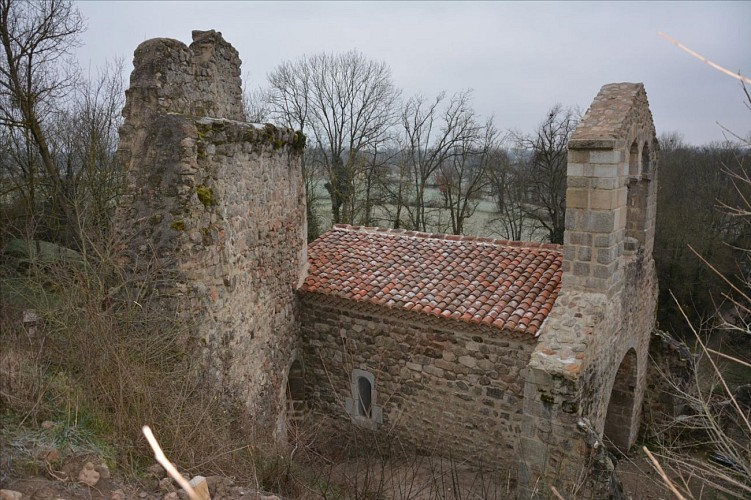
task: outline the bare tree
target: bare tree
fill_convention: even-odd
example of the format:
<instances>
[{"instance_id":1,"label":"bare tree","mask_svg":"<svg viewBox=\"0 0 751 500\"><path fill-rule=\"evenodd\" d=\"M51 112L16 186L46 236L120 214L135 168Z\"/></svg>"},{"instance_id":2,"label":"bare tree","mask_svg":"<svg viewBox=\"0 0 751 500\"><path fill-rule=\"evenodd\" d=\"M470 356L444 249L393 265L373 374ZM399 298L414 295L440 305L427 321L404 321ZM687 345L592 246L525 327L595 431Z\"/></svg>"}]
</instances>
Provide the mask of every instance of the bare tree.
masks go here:
<instances>
[{"instance_id":1,"label":"bare tree","mask_svg":"<svg viewBox=\"0 0 751 500\"><path fill-rule=\"evenodd\" d=\"M444 201L444 208L449 211L452 234L464 234L466 220L474 214L489 184L489 178L488 174L491 169L491 164L499 159L497 153L500 148L500 135L491 118L481 127L477 129L477 134L470 136L455 146L453 155L439 167L437 184Z\"/></svg>"},{"instance_id":2,"label":"bare tree","mask_svg":"<svg viewBox=\"0 0 751 500\"><path fill-rule=\"evenodd\" d=\"M749 183L737 184L725 170L736 166L743 175L748 175L751 152L747 145L728 142L701 146L689 146L675 133L660 135L660 185L671 187L658 190L654 256L661 285L658 320L663 328L675 333L685 330L683 315L678 306L682 306L694 324L699 324L713 314L725 285L724 279L729 278L737 283L742 281L747 268L742 262L744 253L741 249L751 246L751 235L748 231L748 217L740 217L725 208L739 206L749 195ZM696 259L694 250L711 262L717 273ZM671 295L678 300L673 302Z\"/></svg>"},{"instance_id":3,"label":"bare tree","mask_svg":"<svg viewBox=\"0 0 751 500\"><path fill-rule=\"evenodd\" d=\"M309 67L300 61L295 62L284 62L273 72L268 75L269 88L265 90L263 98L269 107L269 118L275 122L284 126L305 132L308 136L307 146L301 159L303 178L306 189L306 212L308 235L309 242L318 237L321 231L317 208L321 163L320 145L315 139L311 141L312 132L309 127L310 119L310 104L311 96Z\"/></svg>"},{"instance_id":4,"label":"bare tree","mask_svg":"<svg viewBox=\"0 0 751 500\"><path fill-rule=\"evenodd\" d=\"M301 58L294 62L285 62L269 75L270 100L277 114L293 116L313 140L312 146L318 149L323 171L327 179L325 186L330 195L333 223L353 223L359 201L356 196L356 185L360 180L374 148L382 142L394 120L394 108L399 92L393 84L390 70L385 63L370 60L355 50L342 54L322 54Z\"/></svg>"},{"instance_id":5,"label":"bare tree","mask_svg":"<svg viewBox=\"0 0 751 500\"><path fill-rule=\"evenodd\" d=\"M49 0L37 2L17 0L0 0L0 42L2 49L0 56L0 123L4 128L5 145L12 148L16 153L12 163L19 171L0 173L5 176L22 175L23 182L17 184L28 214L32 214L39 199L50 202L50 218L57 219L58 226L62 227L65 220L71 221L73 217L70 201L59 165L54 156L47 125L60 110L76 84L78 72L75 64L66 58L78 43L78 36L84 29L83 19L71 2L63 0Z\"/></svg>"},{"instance_id":6,"label":"bare tree","mask_svg":"<svg viewBox=\"0 0 751 500\"><path fill-rule=\"evenodd\" d=\"M401 163L404 173L400 175L402 182L408 179L412 186L408 188L400 183L397 187L395 228L400 226L405 212L411 229L423 231L427 231L431 223L427 188L440 167L462 151L461 144L468 144L476 138L480 127L476 122L474 112L471 107L471 91L464 91L456 94L446 102L446 96L443 91L431 103L421 96L412 97L406 104L401 114L402 135L401 142L402 156Z\"/></svg>"},{"instance_id":7,"label":"bare tree","mask_svg":"<svg viewBox=\"0 0 751 500\"><path fill-rule=\"evenodd\" d=\"M393 138L385 135L382 142L374 144L364 169L362 192L362 204L356 215L359 224L369 226L383 224L389 225L393 219L388 215L390 211L388 205L393 198L390 194L392 180L390 176L391 169L400 152L394 147Z\"/></svg>"},{"instance_id":8,"label":"bare tree","mask_svg":"<svg viewBox=\"0 0 751 500\"><path fill-rule=\"evenodd\" d=\"M751 229L751 175L747 166L748 155L739 155L727 163L715 165L732 189L726 190L717 198L720 210L733 219L739 234L734 229L726 243L736 251L737 260L732 267L717 259L718 255L689 243L687 248L701 266L715 277L711 280L722 285L715 288L712 314L703 325L690 318L691 312L681 304L680 295L670 293L670 298L683 321L682 330L685 344L680 349L693 355L686 356L683 373L662 372L664 393L659 395L661 401L672 399L675 409L684 409L678 414L674 411L662 413L658 404L653 410L653 446L658 450L661 466L669 473L662 476L677 498L748 498L751 494L751 387L748 383L748 373L751 364L751 279L748 274L751 253L749 249ZM672 148L673 153L688 147L678 141ZM751 145L746 141L735 146L743 152ZM691 200L697 210L702 204L700 200ZM679 347L682 341L675 339L670 342Z\"/></svg>"},{"instance_id":9,"label":"bare tree","mask_svg":"<svg viewBox=\"0 0 751 500\"><path fill-rule=\"evenodd\" d=\"M528 187L530 198L526 216L537 221L548 231L550 242L562 244L565 227L565 205L567 158L567 149L568 141L579 121L578 114L570 108L564 108L558 103L550 111L535 133L531 135L517 137L519 145L531 153L528 165Z\"/></svg>"},{"instance_id":10,"label":"bare tree","mask_svg":"<svg viewBox=\"0 0 751 500\"><path fill-rule=\"evenodd\" d=\"M122 122L121 112L124 104L123 60L117 60L100 69L96 77L82 80L77 86L73 95L74 100L49 126L51 142L55 144L55 155L59 168L62 172L66 195L74 213L79 237L89 238L102 235L107 229L123 184L123 172L114 159L119 139L118 130Z\"/></svg>"},{"instance_id":11,"label":"bare tree","mask_svg":"<svg viewBox=\"0 0 751 500\"><path fill-rule=\"evenodd\" d=\"M495 216L487 222L488 230L506 239L519 241L533 238L535 223L528 218L525 206L527 199L527 169L519 154L500 149L495 152L496 159L490 164L488 171L490 190L495 206Z\"/></svg>"},{"instance_id":12,"label":"bare tree","mask_svg":"<svg viewBox=\"0 0 751 500\"><path fill-rule=\"evenodd\" d=\"M251 123L266 123L270 121L272 113L268 92L266 89L258 87L252 89L248 87L249 78L246 76L243 80L243 92L242 96L244 113L247 121Z\"/></svg>"}]
</instances>

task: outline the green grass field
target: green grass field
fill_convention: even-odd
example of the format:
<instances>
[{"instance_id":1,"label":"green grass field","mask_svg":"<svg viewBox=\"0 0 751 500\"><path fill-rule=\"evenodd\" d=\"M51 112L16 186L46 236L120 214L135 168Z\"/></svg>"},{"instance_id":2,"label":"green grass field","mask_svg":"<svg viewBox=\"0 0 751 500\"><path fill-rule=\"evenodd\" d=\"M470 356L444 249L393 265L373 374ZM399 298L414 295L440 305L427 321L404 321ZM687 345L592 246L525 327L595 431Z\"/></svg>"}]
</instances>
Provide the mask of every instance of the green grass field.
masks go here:
<instances>
[{"instance_id":1,"label":"green grass field","mask_svg":"<svg viewBox=\"0 0 751 500\"><path fill-rule=\"evenodd\" d=\"M464 235L498 238L504 238L499 226L492 221L497 217L494 202L486 198L480 201L472 217L465 221ZM315 206L321 225L322 231L328 230L332 225L331 205L328 194L323 186L323 182L319 182L316 187L316 199ZM449 210L441 208L428 208L430 223L429 232L446 233L451 233L451 223ZM392 205L388 205L384 207L377 207L374 211L373 217L374 225L382 227L392 227L393 214L396 208ZM438 188L428 188L426 197L428 206L439 207L442 202ZM546 231L530 230L523 239L527 241L546 241Z\"/></svg>"}]
</instances>

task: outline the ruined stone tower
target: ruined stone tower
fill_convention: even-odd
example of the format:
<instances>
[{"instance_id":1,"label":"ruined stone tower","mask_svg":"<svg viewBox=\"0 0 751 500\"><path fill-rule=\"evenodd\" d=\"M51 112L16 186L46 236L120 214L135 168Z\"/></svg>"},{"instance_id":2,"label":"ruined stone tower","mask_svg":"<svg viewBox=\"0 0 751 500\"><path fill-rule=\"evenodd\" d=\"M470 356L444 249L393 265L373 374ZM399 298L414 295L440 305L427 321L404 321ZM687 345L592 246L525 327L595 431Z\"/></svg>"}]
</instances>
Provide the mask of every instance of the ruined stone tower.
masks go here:
<instances>
[{"instance_id":1,"label":"ruined stone tower","mask_svg":"<svg viewBox=\"0 0 751 500\"><path fill-rule=\"evenodd\" d=\"M149 39L136 49L121 131L118 154L127 175L126 197L119 207L115 227L123 243L121 257L133 280L148 278L149 299L158 301L188 328L187 340L195 343L213 387L221 394L243 402L251 415L251 424L264 435L284 433L284 392L287 369L292 360L298 334L298 311L295 292L306 258L305 198L299 158L304 144L303 134L271 126L245 123L241 94L240 61L237 51L215 31L194 31L191 47L172 39Z\"/></svg>"}]
</instances>

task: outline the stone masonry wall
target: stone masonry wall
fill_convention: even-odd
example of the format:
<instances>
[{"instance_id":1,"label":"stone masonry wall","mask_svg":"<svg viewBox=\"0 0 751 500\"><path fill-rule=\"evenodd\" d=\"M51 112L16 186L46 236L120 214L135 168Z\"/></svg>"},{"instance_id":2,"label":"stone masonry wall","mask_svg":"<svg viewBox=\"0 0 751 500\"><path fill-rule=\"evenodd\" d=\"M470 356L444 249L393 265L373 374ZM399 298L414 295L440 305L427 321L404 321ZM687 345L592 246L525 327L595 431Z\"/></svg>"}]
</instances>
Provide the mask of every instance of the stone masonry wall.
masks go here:
<instances>
[{"instance_id":1,"label":"stone masonry wall","mask_svg":"<svg viewBox=\"0 0 751 500\"><path fill-rule=\"evenodd\" d=\"M220 395L244 403L252 418L250 424L266 435L283 434L285 376L299 332L298 307L295 293L306 258L305 200L299 158L305 138L295 131L244 123L238 53L215 32L193 32L194 43L189 47L176 40L156 39L143 42L136 51L118 153L127 175L127 189L117 213L116 228L122 242L121 259L132 280L149 282L147 300L156 300L190 330L186 340L197 346L208 378Z\"/></svg>"},{"instance_id":2,"label":"stone masonry wall","mask_svg":"<svg viewBox=\"0 0 751 500\"><path fill-rule=\"evenodd\" d=\"M596 495L596 488L582 480L597 455L593 435L602 441L607 416L626 424L609 428L618 428L617 437L627 449L635 440L638 430L647 369L649 340L656 316L657 286L652 250L656 209L657 143L645 91L641 84L622 83L603 86L569 143L566 230L564 240L563 286L540 337L526 373L522 449L536 459L520 465L520 479L531 491L534 485L556 484L561 491L576 492L577 498ZM629 377L619 381L617 396L611 396L616 376ZM630 362L622 364L627 355L636 360L635 371L629 372Z\"/></svg>"},{"instance_id":3,"label":"stone masonry wall","mask_svg":"<svg viewBox=\"0 0 751 500\"><path fill-rule=\"evenodd\" d=\"M340 417L337 424L343 433L356 429L345 409L345 399L351 396L351 375L353 369L366 370L374 375L377 399L374 403L382 409L382 422L378 428L382 433L423 451L461 458L499 470L509 470L515 474L519 457L523 382L520 373L527 364L535 343L534 337L502 332L493 328L405 312L395 314L393 310L310 294L302 294L302 323L307 394L315 411Z\"/></svg>"}]
</instances>

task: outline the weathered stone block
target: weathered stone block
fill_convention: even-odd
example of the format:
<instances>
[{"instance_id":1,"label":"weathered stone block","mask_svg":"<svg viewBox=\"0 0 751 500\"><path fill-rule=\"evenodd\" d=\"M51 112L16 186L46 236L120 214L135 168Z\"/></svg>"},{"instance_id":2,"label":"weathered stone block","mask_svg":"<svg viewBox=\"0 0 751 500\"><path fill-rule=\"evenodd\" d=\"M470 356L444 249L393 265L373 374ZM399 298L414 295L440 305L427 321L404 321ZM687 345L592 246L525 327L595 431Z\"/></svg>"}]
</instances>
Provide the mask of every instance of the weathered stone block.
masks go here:
<instances>
[{"instance_id":1,"label":"weathered stone block","mask_svg":"<svg viewBox=\"0 0 751 500\"><path fill-rule=\"evenodd\" d=\"M566 197L567 207L576 208L580 208L585 209L589 207L589 189L578 189L570 187L567 190Z\"/></svg>"},{"instance_id":2,"label":"weathered stone block","mask_svg":"<svg viewBox=\"0 0 751 500\"><path fill-rule=\"evenodd\" d=\"M590 272L590 264L585 262L577 262L579 261L573 263L573 272L574 276L589 276Z\"/></svg>"},{"instance_id":3,"label":"weathered stone block","mask_svg":"<svg viewBox=\"0 0 751 500\"><path fill-rule=\"evenodd\" d=\"M608 264L612 262L619 256L618 247L614 245L610 247L604 248L598 248L596 251L597 255L596 259L599 264Z\"/></svg>"},{"instance_id":4,"label":"weathered stone block","mask_svg":"<svg viewBox=\"0 0 751 500\"><path fill-rule=\"evenodd\" d=\"M458 358L458 362L462 365L463 365L469 368L473 368L477 366L477 361L474 357L466 355L465 356L461 356Z\"/></svg>"},{"instance_id":5,"label":"weathered stone block","mask_svg":"<svg viewBox=\"0 0 751 500\"><path fill-rule=\"evenodd\" d=\"M614 164L619 164L622 160L622 153L620 149L615 149L610 151L590 151L590 163L597 164L608 164L606 163Z\"/></svg>"},{"instance_id":6,"label":"weathered stone block","mask_svg":"<svg viewBox=\"0 0 751 500\"><path fill-rule=\"evenodd\" d=\"M431 365L427 365L422 368L424 372L434 376L440 378L444 377L444 370L435 366Z\"/></svg>"},{"instance_id":7,"label":"weathered stone block","mask_svg":"<svg viewBox=\"0 0 751 500\"><path fill-rule=\"evenodd\" d=\"M590 193L590 208L594 210L609 210L621 206L625 206L626 198L625 200L626 188L621 188L614 190L593 189Z\"/></svg>"},{"instance_id":8,"label":"weathered stone block","mask_svg":"<svg viewBox=\"0 0 751 500\"><path fill-rule=\"evenodd\" d=\"M593 241L592 235L591 233L587 233L570 231L566 231L564 237L564 245L576 245L591 246Z\"/></svg>"},{"instance_id":9,"label":"weathered stone block","mask_svg":"<svg viewBox=\"0 0 751 500\"><path fill-rule=\"evenodd\" d=\"M576 257L577 247L573 246L566 246L565 245L563 255L564 253L564 259L567 260L571 261L575 260Z\"/></svg>"},{"instance_id":10,"label":"weathered stone block","mask_svg":"<svg viewBox=\"0 0 751 500\"><path fill-rule=\"evenodd\" d=\"M584 246L582 247L578 247L577 254L577 260L584 262L589 262L592 258L592 251L591 247Z\"/></svg>"},{"instance_id":11,"label":"weathered stone block","mask_svg":"<svg viewBox=\"0 0 751 500\"><path fill-rule=\"evenodd\" d=\"M591 182L592 178L588 177L571 177L567 179L567 188L588 188L591 186Z\"/></svg>"},{"instance_id":12,"label":"weathered stone block","mask_svg":"<svg viewBox=\"0 0 751 500\"><path fill-rule=\"evenodd\" d=\"M584 225L583 229L590 232L607 233L616 229L615 222L616 224L616 214L612 211L593 211L595 210L587 212L584 216Z\"/></svg>"},{"instance_id":13,"label":"weathered stone block","mask_svg":"<svg viewBox=\"0 0 751 500\"><path fill-rule=\"evenodd\" d=\"M599 178L618 178L618 169L617 165L594 165L594 171L593 176Z\"/></svg>"}]
</instances>

